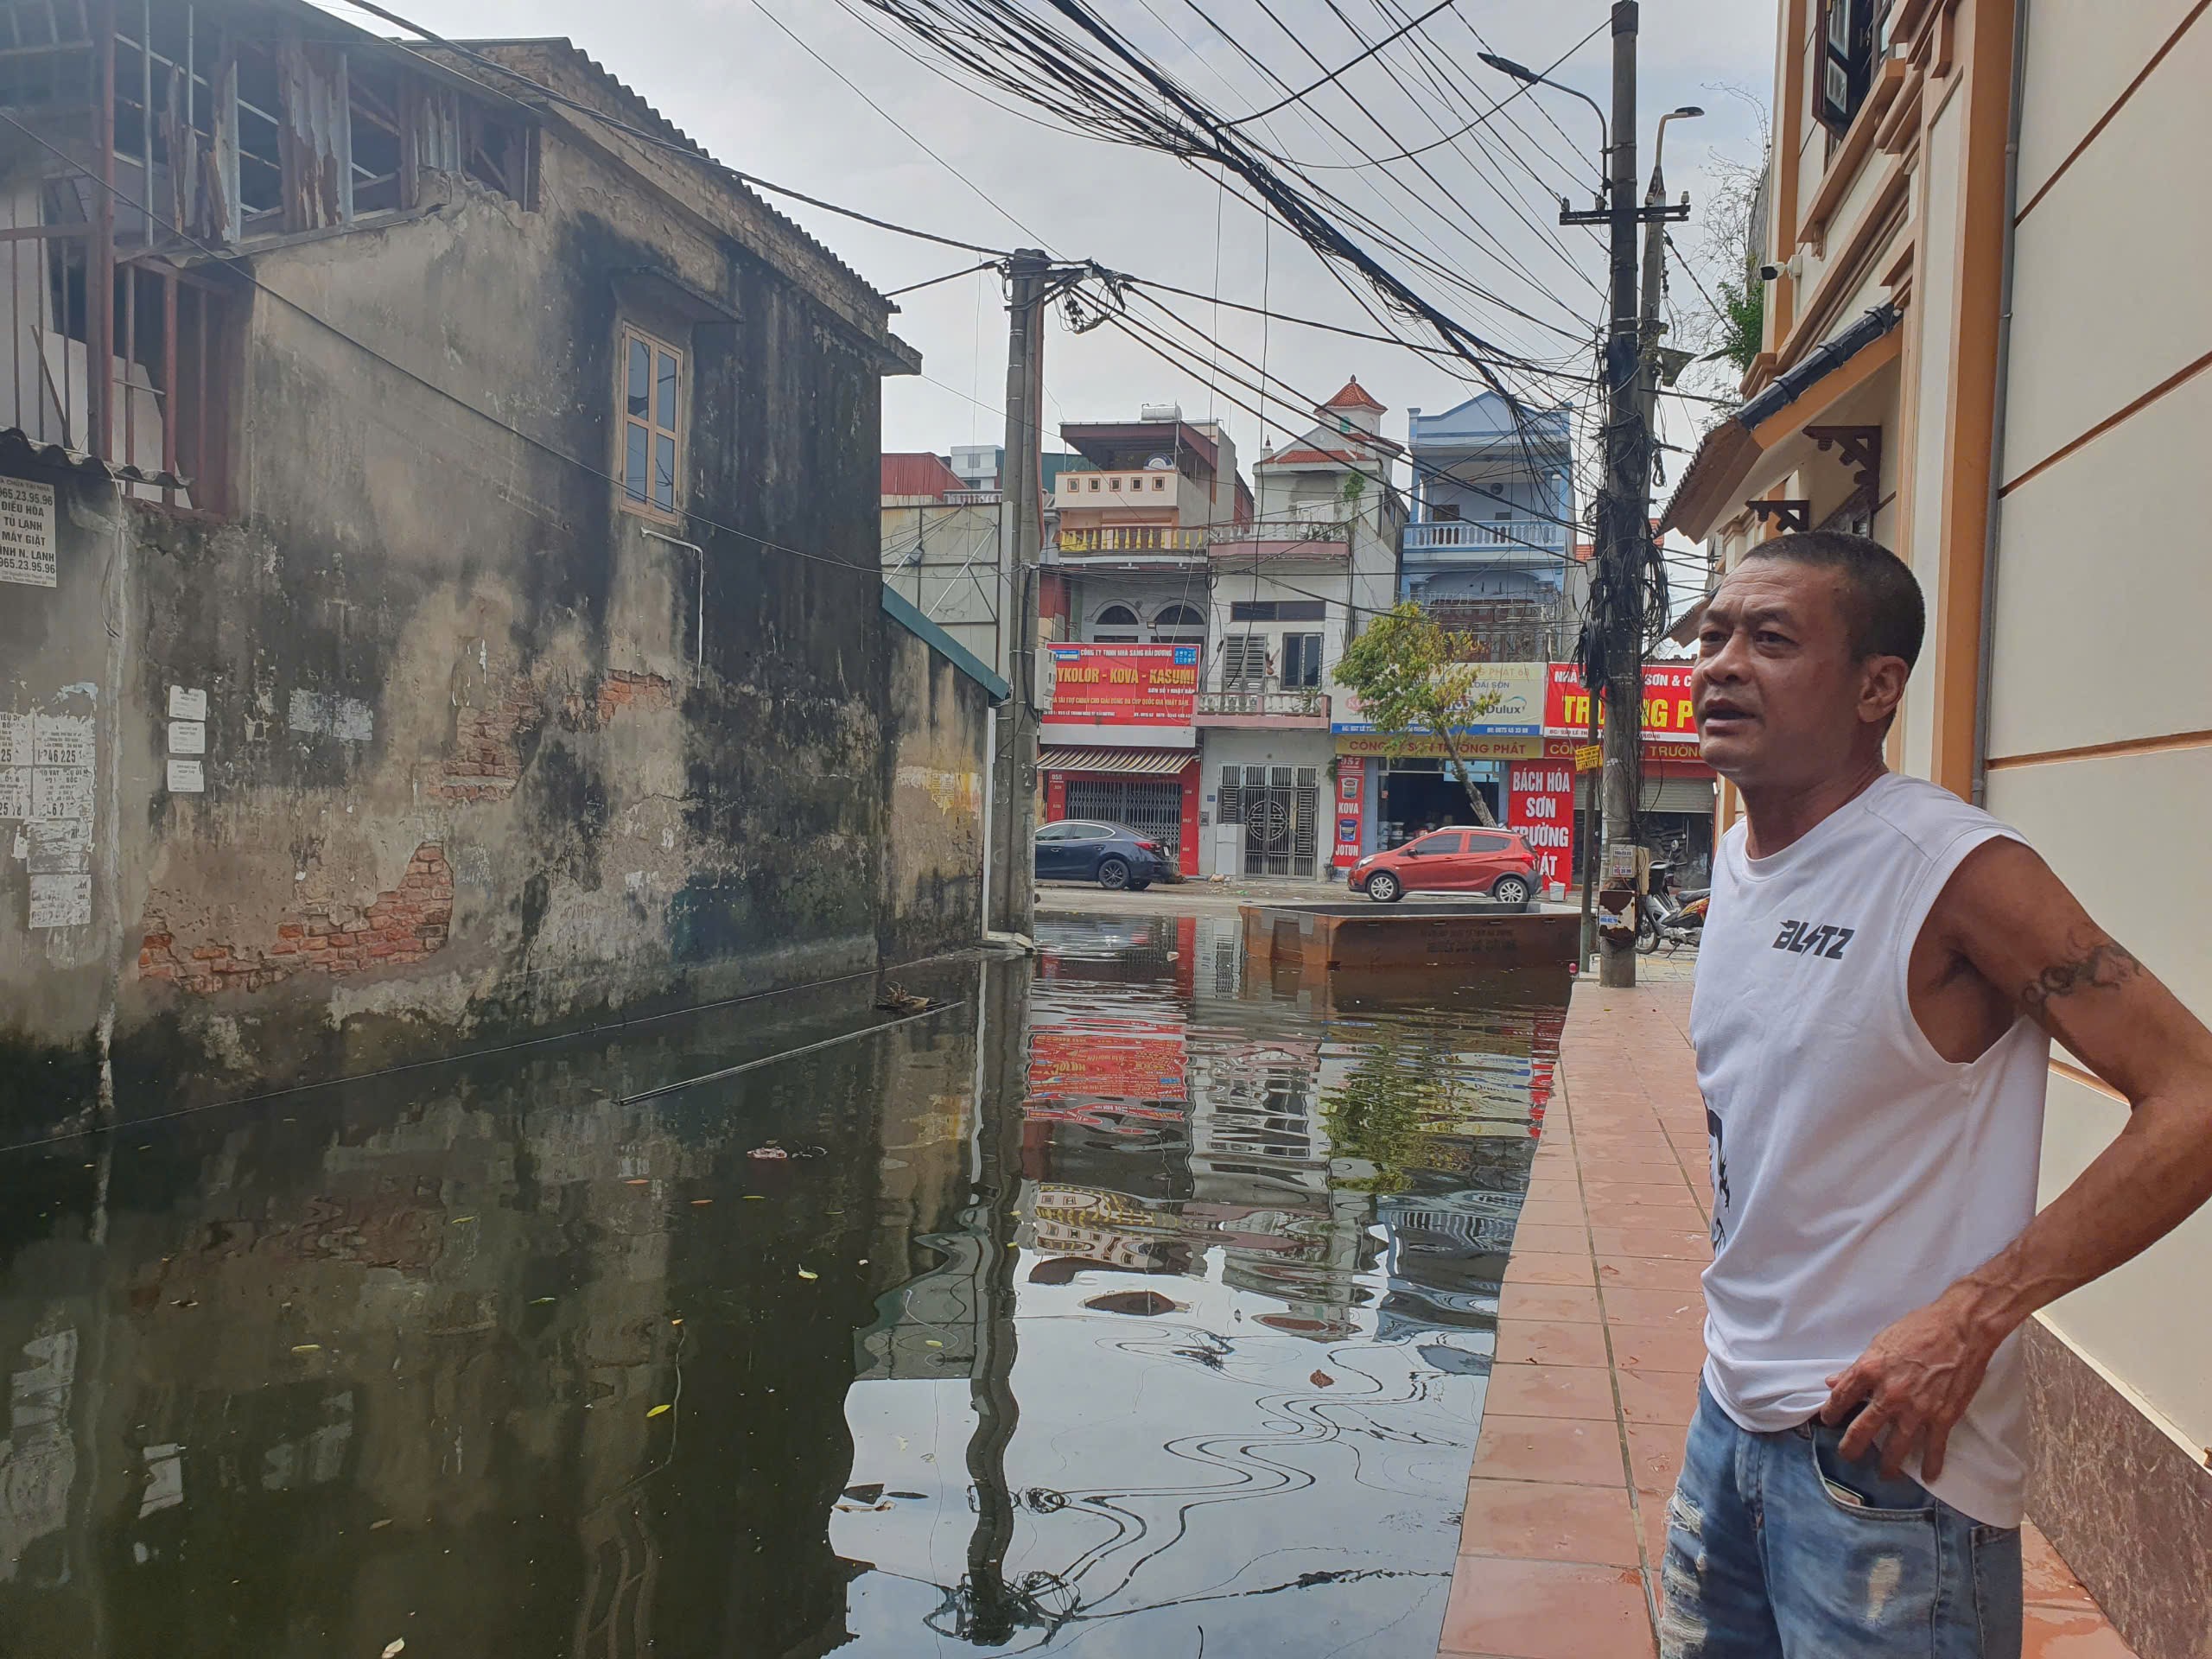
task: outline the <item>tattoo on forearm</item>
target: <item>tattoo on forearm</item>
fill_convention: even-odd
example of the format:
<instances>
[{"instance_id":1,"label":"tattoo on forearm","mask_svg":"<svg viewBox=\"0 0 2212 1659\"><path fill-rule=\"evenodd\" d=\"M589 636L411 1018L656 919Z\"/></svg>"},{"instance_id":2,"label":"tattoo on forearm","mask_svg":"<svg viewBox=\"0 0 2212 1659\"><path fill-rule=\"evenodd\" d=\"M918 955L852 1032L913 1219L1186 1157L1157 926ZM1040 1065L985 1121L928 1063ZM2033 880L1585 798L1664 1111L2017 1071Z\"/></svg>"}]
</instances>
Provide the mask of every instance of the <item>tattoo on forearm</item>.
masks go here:
<instances>
[{"instance_id":1,"label":"tattoo on forearm","mask_svg":"<svg viewBox=\"0 0 2212 1659\"><path fill-rule=\"evenodd\" d=\"M2020 1001L2031 1013L2050 1001L2084 988L2114 988L2143 973L2142 964L2124 947L2108 938L2096 943L2072 959L2046 967L2020 994Z\"/></svg>"}]
</instances>

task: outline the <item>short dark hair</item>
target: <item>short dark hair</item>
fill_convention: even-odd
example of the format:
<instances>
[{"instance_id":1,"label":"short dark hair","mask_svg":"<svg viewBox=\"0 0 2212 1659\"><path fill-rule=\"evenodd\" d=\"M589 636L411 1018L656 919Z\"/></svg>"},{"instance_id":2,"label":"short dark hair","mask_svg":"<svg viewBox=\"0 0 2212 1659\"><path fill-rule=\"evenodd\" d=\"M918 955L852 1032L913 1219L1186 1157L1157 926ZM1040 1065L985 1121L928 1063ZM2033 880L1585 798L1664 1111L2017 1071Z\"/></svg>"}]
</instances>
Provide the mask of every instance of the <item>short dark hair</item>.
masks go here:
<instances>
[{"instance_id":1,"label":"short dark hair","mask_svg":"<svg viewBox=\"0 0 2212 1659\"><path fill-rule=\"evenodd\" d=\"M1840 576L1845 589L1851 649L1856 660L1875 656L1900 657L1910 668L1916 664L1924 638L1925 608L1922 590L1910 568L1888 548L1868 537L1837 531L1820 531L1782 535L1748 550L1744 559L1777 559L1834 571Z\"/></svg>"}]
</instances>

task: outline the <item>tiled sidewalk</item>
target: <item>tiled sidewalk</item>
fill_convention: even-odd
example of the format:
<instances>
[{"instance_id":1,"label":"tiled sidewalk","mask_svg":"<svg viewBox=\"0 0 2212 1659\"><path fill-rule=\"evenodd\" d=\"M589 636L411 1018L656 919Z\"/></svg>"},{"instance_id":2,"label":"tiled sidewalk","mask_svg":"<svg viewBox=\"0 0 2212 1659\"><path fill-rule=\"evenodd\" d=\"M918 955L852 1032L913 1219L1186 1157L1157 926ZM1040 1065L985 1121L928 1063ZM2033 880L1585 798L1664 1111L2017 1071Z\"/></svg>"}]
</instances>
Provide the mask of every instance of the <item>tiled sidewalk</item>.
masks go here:
<instances>
[{"instance_id":1,"label":"tiled sidewalk","mask_svg":"<svg viewBox=\"0 0 2212 1659\"><path fill-rule=\"evenodd\" d=\"M1687 1037L1690 986L1674 975L1628 993L1579 986L1567 1024L1558 1080L1503 1285L1495 1364L1471 1473L1463 1536L1440 1651L1456 1659L1649 1659L1656 1652L1655 1620L1666 1509L1695 1400L1704 1308L1697 1276L1709 1256L1707 1134ZM2024 1659L2133 1659L2047 1541L2028 1532L2029 1628Z\"/></svg>"}]
</instances>

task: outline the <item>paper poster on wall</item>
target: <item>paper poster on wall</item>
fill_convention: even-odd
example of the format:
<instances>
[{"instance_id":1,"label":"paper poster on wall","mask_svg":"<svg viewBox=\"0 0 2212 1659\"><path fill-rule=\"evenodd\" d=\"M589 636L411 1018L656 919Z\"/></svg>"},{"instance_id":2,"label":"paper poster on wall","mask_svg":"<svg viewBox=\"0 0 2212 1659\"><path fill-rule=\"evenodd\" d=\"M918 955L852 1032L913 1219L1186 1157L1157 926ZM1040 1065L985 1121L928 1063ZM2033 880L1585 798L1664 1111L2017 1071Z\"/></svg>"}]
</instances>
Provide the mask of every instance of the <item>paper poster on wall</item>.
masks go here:
<instances>
[{"instance_id":1,"label":"paper poster on wall","mask_svg":"<svg viewBox=\"0 0 2212 1659\"><path fill-rule=\"evenodd\" d=\"M167 764L168 789L174 793L203 793L205 788L203 763L200 760L171 758Z\"/></svg>"},{"instance_id":2,"label":"paper poster on wall","mask_svg":"<svg viewBox=\"0 0 2212 1659\"><path fill-rule=\"evenodd\" d=\"M90 820L79 817L32 822L26 826L28 869L31 874L82 874L89 870Z\"/></svg>"},{"instance_id":3,"label":"paper poster on wall","mask_svg":"<svg viewBox=\"0 0 2212 1659\"><path fill-rule=\"evenodd\" d=\"M32 770L31 817L37 819L91 818L93 813L94 776L91 769L38 767Z\"/></svg>"},{"instance_id":4,"label":"paper poster on wall","mask_svg":"<svg viewBox=\"0 0 2212 1659\"><path fill-rule=\"evenodd\" d=\"M206 725L201 720L171 720L168 728L168 749L172 755L202 755L206 749Z\"/></svg>"},{"instance_id":5,"label":"paper poster on wall","mask_svg":"<svg viewBox=\"0 0 2212 1659\"><path fill-rule=\"evenodd\" d=\"M205 721L207 715L207 692L203 689L191 689L173 685L168 688L168 718L173 721Z\"/></svg>"},{"instance_id":6,"label":"paper poster on wall","mask_svg":"<svg viewBox=\"0 0 2212 1659\"><path fill-rule=\"evenodd\" d=\"M29 767L35 762L35 716L28 714L0 713L0 767Z\"/></svg>"},{"instance_id":7,"label":"paper poster on wall","mask_svg":"<svg viewBox=\"0 0 2212 1659\"><path fill-rule=\"evenodd\" d=\"M0 582L50 588L59 586L55 538L55 490L52 485L22 479L0 478Z\"/></svg>"},{"instance_id":8,"label":"paper poster on wall","mask_svg":"<svg viewBox=\"0 0 2212 1659\"><path fill-rule=\"evenodd\" d=\"M86 873L36 874L30 875L28 926L32 929L50 929L88 925L92 920L91 876Z\"/></svg>"}]
</instances>

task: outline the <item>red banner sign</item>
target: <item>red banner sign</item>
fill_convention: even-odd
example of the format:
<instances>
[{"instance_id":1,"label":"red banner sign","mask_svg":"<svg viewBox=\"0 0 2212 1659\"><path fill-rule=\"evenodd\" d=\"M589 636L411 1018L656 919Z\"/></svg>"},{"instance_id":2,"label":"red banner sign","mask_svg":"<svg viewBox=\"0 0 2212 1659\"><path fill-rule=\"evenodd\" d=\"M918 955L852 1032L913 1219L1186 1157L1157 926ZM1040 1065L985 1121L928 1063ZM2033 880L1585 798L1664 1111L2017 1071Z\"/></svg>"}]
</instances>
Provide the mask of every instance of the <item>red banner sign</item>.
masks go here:
<instances>
[{"instance_id":1,"label":"red banner sign","mask_svg":"<svg viewBox=\"0 0 2212 1659\"><path fill-rule=\"evenodd\" d=\"M1042 1027L1032 1031L1027 1090L1032 1101L1083 1097L1100 1097L1159 1103L1187 1100L1185 1040L1180 1031L1143 1022L1104 1021L1077 1027Z\"/></svg>"},{"instance_id":2,"label":"red banner sign","mask_svg":"<svg viewBox=\"0 0 2212 1659\"><path fill-rule=\"evenodd\" d=\"M1191 726L1195 719L1195 698L1202 666L1200 647L1195 645L1056 645L1050 647L1054 664L1053 705L1044 718L1052 725Z\"/></svg>"},{"instance_id":3,"label":"red banner sign","mask_svg":"<svg viewBox=\"0 0 2212 1659\"><path fill-rule=\"evenodd\" d=\"M1692 663L1683 662L1645 664L1642 735L1646 743L1668 742L1696 744L1696 734L1691 694ZM1547 686L1545 727L1547 736L1566 737L1588 734L1589 697L1575 664L1551 664Z\"/></svg>"},{"instance_id":4,"label":"red banner sign","mask_svg":"<svg viewBox=\"0 0 2212 1659\"><path fill-rule=\"evenodd\" d=\"M1573 868L1573 810L1576 774L1571 763L1556 760L1523 760L1510 763L1508 774L1508 827L1518 832L1538 858L1538 880L1546 886L1567 884Z\"/></svg>"}]
</instances>

